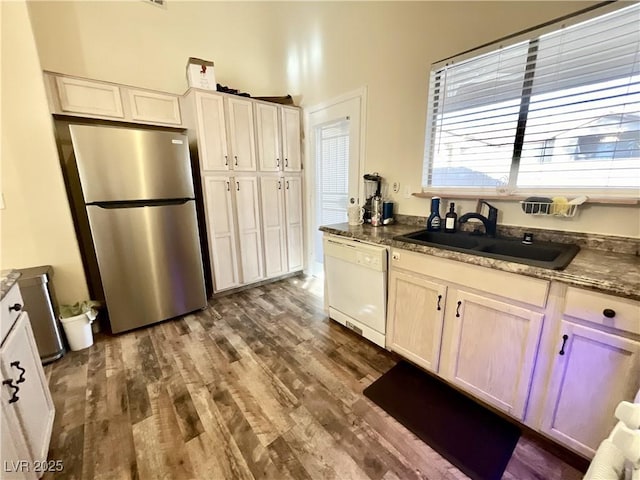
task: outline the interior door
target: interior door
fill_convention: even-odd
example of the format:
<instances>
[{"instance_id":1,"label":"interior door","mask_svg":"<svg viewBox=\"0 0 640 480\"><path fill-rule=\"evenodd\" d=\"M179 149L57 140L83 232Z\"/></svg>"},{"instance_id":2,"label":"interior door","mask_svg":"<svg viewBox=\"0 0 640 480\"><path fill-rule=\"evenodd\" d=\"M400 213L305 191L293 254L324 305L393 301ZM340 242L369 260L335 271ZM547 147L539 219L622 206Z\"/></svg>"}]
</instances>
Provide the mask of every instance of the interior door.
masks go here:
<instances>
[{"instance_id":1,"label":"interior door","mask_svg":"<svg viewBox=\"0 0 640 480\"><path fill-rule=\"evenodd\" d=\"M361 190L363 170L360 155L364 136L361 120L365 94L364 90L351 93L322 105L310 108L307 115L308 132L307 137L311 139L308 147L310 168L306 169L306 179L308 187L307 210L309 214L308 234L309 270L312 275L322 275L323 269L322 232L318 231L319 226L347 222L347 208L350 200L363 204Z\"/></svg>"}]
</instances>

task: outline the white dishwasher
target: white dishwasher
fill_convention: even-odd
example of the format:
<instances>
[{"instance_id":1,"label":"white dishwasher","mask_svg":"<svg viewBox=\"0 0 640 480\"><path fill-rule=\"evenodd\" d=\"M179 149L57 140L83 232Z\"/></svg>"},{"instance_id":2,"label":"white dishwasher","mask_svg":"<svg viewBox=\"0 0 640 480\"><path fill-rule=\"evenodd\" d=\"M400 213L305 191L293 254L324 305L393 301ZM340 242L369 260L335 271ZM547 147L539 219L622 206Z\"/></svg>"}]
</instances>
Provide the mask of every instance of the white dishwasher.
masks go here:
<instances>
[{"instance_id":1,"label":"white dishwasher","mask_svg":"<svg viewBox=\"0 0 640 480\"><path fill-rule=\"evenodd\" d=\"M336 236L325 235L323 239L326 294L330 318L351 329L381 347L385 348L386 314L388 251L385 247Z\"/></svg>"}]
</instances>

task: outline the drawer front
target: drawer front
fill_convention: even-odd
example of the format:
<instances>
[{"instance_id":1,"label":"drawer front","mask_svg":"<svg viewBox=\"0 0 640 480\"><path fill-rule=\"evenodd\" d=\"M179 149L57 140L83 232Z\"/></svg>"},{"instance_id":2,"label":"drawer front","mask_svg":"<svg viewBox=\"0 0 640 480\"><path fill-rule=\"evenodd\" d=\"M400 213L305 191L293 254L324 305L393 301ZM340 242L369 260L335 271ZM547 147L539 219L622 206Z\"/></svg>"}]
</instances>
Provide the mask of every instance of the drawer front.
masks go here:
<instances>
[{"instance_id":1,"label":"drawer front","mask_svg":"<svg viewBox=\"0 0 640 480\"><path fill-rule=\"evenodd\" d=\"M620 330L640 335L640 302L572 287L567 288L564 315L573 317Z\"/></svg>"},{"instance_id":2,"label":"drawer front","mask_svg":"<svg viewBox=\"0 0 640 480\"><path fill-rule=\"evenodd\" d=\"M487 292L495 295L538 307L544 307L546 303L549 285L548 281L480 266L466 264L462 262L404 250L393 248L391 256L391 268L400 268L478 290Z\"/></svg>"},{"instance_id":3,"label":"drawer front","mask_svg":"<svg viewBox=\"0 0 640 480\"><path fill-rule=\"evenodd\" d=\"M24 303L17 283L15 283L0 303L0 342L4 340L13 325L24 307ZM9 308L17 305L21 306L19 310Z\"/></svg>"},{"instance_id":4,"label":"drawer front","mask_svg":"<svg viewBox=\"0 0 640 480\"><path fill-rule=\"evenodd\" d=\"M66 77L57 77L56 82L58 87L60 106L64 112L81 113L105 117L124 118L124 114L120 90L117 85Z\"/></svg>"},{"instance_id":5,"label":"drawer front","mask_svg":"<svg viewBox=\"0 0 640 480\"><path fill-rule=\"evenodd\" d=\"M163 123L177 125L181 125L181 118L179 105L179 101L177 96L141 90L128 89L128 99L131 112L131 117L133 120L157 123Z\"/></svg>"}]
</instances>

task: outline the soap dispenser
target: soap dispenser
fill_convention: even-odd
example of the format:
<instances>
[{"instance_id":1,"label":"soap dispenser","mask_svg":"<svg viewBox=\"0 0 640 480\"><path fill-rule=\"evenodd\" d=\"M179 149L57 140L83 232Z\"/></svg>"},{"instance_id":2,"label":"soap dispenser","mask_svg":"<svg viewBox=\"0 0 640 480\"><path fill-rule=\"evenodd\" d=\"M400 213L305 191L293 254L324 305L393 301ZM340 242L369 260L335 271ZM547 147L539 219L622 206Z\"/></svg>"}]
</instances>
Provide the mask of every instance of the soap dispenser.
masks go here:
<instances>
[{"instance_id":1,"label":"soap dispenser","mask_svg":"<svg viewBox=\"0 0 640 480\"><path fill-rule=\"evenodd\" d=\"M441 218L439 213L440 203L440 197L432 197L431 202L431 212L428 218L427 223L427 231L441 231Z\"/></svg>"}]
</instances>

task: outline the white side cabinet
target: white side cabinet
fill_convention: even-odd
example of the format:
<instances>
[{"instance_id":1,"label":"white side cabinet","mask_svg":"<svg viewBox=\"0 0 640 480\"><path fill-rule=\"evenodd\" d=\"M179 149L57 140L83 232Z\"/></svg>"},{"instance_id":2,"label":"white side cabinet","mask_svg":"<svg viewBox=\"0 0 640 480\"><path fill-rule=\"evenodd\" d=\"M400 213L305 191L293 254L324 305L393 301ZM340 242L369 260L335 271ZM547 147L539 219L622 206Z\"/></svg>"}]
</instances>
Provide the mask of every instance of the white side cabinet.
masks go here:
<instances>
[{"instance_id":1,"label":"white side cabinet","mask_svg":"<svg viewBox=\"0 0 640 480\"><path fill-rule=\"evenodd\" d=\"M564 309L557 338L551 377L542 418L542 431L553 438L588 457L592 457L601 441L607 437L615 422L614 413L617 404L623 400L631 401L640 387L640 312L640 302L610 296L571 287L567 291Z\"/></svg>"},{"instance_id":2,"label":"white side cabinet","mask_svg":"<svg viewBox=\"0 0 640 480\"><path fill-rule=\"evenodd\" d=\"M44 79L51 113L111 120L117 120L155 125L180 126L182 122L179 100L177 95L107 82L70 76L49 72L44 72Z\"/></svg>"},{"instance_id":3,"label":"white side cabinet","mask_svg":"<svg viewBox=\"0 0 640 480\"><path fill-rule=\"evenodd\" d=\"M11 296L7 295L1 303L3 322L16 318L0 348L0 371L2 378L0 400L2 404L2 442L1 457L3 473L2 478L33 478L42 476L42 470L39 474L35 468L47 461L48 451L54 416L54 408L27 313L21 310L21 297L15 293ZM28 468L19 468L20 461L28 461ZM15 283L11 290L19 292L19 286Z\"/></svg>"}]
</instances>

